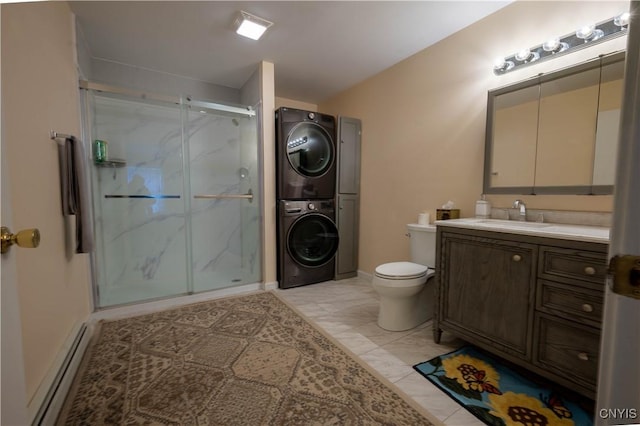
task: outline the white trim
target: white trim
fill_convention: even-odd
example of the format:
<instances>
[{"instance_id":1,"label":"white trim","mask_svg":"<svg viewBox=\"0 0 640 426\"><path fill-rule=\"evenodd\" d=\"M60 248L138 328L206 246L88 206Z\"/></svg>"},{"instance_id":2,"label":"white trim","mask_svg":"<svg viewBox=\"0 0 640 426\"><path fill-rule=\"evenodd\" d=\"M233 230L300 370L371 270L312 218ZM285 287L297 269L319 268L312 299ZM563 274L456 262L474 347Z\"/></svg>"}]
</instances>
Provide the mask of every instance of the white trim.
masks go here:
<instances>
[{"instance_id":1,"label":"white trim","mask_svg":"<svg viewBox=\"0 0 640 426\"><path fill-rule=\"evenodd\" d=\"M262 283L262 289L266 291L274 290L279 288L279 284L278 281L274 281L270 282Z\"/></svg>"},{"instance_id":2,"label":"white trim","mask_svg":"<svg viewBox=\"0 0 640 426\"><path fill-rule=\"evenodd\" d=\"M74 327L54 361L53 366L48 372L28 406L30 423L40 425L54 425L62 407L89 342L91 338L91 333L84 323L78 323Z\"/></svg>"},{"instance_id":3,"label":"white trim","mask_svg":"<svg viewBox=\"0 0 640 426\"><path fill-rule=\"evenodd\" d=\"M108 320L128 317L140 315L178 307L189 304L206 301L223 297L262 290L263 283L253 283L250 284L205 292L186 296L181 296L162 300L119 307L110 308L98 311L91 314L89 321L92 325L96 322L104 319Z\"/></svg>"},{"instance_id":4,"label":"white trim","mask_svg":"<svg viewBox=\"0 0 640 426\"><path fill-rule=\"evenodd\" d=\"M368 273L361 270L358 270L357 275L358 277L367 281L372 282L373 278L373 275Z\"/></svg>"}]
</instances>

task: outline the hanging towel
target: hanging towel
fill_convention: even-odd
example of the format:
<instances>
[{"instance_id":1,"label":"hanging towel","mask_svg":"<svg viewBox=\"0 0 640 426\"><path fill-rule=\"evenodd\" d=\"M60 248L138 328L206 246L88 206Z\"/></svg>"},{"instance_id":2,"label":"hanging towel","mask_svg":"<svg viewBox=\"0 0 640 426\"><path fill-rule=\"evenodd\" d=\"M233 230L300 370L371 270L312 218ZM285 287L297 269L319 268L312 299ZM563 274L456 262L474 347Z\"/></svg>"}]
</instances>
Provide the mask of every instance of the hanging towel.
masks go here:
<instances>
[{"instance_id":1,"label":"hanging towel","mask_svg":"<svg viewBox=\"0 0 640 426\"><path fill-rule=\"evenodd\" d=\"M86 160L82 143L72 136L66 138L65 143L61 150L60 156L62 203L63 215L76 215L76 253L88 253L92 251L94 246L93 235L93 225L90 215L90 201L86 176Z\"/></svg>"}]
</instances>

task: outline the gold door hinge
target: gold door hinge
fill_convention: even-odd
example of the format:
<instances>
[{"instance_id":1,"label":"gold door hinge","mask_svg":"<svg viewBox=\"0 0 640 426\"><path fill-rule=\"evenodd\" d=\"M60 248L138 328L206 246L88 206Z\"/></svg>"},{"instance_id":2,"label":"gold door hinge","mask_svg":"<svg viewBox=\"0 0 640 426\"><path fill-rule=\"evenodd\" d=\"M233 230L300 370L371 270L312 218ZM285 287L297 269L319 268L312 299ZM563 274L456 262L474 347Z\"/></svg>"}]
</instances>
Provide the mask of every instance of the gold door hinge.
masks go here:
<instances>
[{"instance_id":1,"label":"gold door hinge","mask_svg":"<svg viewBox=\"0 0 640 426\"><path fill-rule=\"evenodd\" d=\"M609 273L612 277L613 284L612 289L614 293L640 299L640 256L628 255L616 255L610 260Z\"/></svg>"}]
</instances>

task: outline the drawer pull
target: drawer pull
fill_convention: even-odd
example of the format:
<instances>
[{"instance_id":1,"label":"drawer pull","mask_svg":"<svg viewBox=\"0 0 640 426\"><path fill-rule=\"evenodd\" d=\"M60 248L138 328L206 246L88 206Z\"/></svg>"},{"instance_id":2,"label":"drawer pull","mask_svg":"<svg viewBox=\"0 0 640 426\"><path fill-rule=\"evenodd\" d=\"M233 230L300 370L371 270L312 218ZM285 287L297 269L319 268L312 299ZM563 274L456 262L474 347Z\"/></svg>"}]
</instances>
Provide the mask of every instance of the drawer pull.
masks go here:
<instances>
[{"instance_id":1,"label":"drawer pull","mask_svg":"<svg viewBox=\"0 0 640 426\"><path fill-rule=\"evenodd\" d=\"M582 310L585 312L593 312L593 306L589 304L586 303L582 305Z\"/></svg>"},{"instance_id":2,"label":"drawer pull","mask_svg":"<svg viewBox=\"0 0 640 426\"><path fill-rule=\"evenodd\" d=\"M589 357L587 353L585 352L581 352L577 355L578 359L579 359L583 361L589 361Z\"/></svg>"},{"instance_id":3,"label":"drawer pull","mask_svg":"<svg viewBox=\"0 0 640 426\"><path fill-rule=\"evenodd\" d=\"M512 260L515 262L520 262L522 260L522 256L517 254L515 254L512 256Z\"/></svg>"},{"instance_id":4,"label":"drawer pull","mask_svg":"<svg viewBox=\"0 0 640 426\"><path fill-rule=\"evenodd\" d=\"M584 271L586 275L590 275L591 276L595 275L596 271L594 267L588 266L584 268Z\"/></svg>"}]
</instances>

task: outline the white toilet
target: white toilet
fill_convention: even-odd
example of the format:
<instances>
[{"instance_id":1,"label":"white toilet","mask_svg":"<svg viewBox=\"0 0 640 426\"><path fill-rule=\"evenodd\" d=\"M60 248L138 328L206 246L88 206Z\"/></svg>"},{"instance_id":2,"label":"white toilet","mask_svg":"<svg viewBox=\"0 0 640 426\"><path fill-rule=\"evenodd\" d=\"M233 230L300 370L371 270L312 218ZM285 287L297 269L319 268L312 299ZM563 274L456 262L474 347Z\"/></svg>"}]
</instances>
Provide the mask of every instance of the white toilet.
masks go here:
<instances>
[{"instance_id":1,"label":"white toilet","mask_svg":"<svg viewBox=\"0 0 640 426\"><path fill-rule=\"evenodd\" d=\"M380 296L380 307L378 319L378 324L381 328L391 331L401 331L411 329L426 321L432 317L435 302L434 297L434 286L431 278L434 274L436 243L436 226L430 225L407 224L411 245L411 262L397 262L382 264L376 268L372 283L373 287Z\"/></svg>"}]
</instances>

